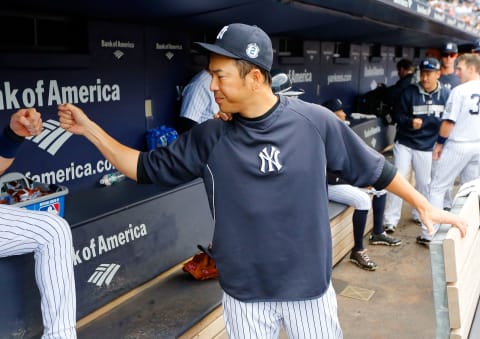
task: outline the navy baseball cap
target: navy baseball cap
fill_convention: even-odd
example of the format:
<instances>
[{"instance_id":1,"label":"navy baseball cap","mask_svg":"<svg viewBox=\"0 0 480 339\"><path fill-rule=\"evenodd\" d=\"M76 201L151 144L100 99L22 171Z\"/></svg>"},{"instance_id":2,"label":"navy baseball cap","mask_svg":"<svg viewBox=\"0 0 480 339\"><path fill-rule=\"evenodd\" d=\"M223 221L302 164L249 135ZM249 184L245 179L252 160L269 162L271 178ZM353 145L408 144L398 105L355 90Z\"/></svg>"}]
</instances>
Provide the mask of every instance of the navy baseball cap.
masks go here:
<instances>
[{"instance_id":1,"label":"navy baseball cap","mask_svg":"<svg viewBox=\"0 0 480 339\"><path fill-rule=\"evenodd\" d=\"M478 40L475 40L474 45L472 51L472 52L476 53L480 53L480 39L476 39Z\"/></svg>"},{"instance_id":2,"label":"navy baseball cap","mask_svg":"<svg viewBox=\"0 0 480 339\"><path fill-rule=\"evenodd\" d=\"M322 105L329 109L333 112L344 109L343 108L343 102L338 98L334 98L323 103Z\"/></svg>"},{"instance_id":3,"label":"navy baseball cap","mask_svg":"<svg viewBox=\"0 0 480 339\"><path fill-rule=\"evenodd\" d=\"M447 42L442 46L441 53L445 54L449 54L458 53L458 47L456 43L451 42Z\"/></svg>"},{"instance_id":4,"label":"navy baseball cap","mask_svg":"<svg viewBox=\"0 0 480 339\"><path fill-rule=\"evenodd\" d=\"M239 59L247 61L265 70L270 71L273 63L273 50L271 40L267 34L263 30L258 27L239 23L235 23L223 27L218 34L214 44L195 42L205 49L213 53L221 55L235 59Z\"/></svg>"},{"instance_id":5,"label":"navy baseball cap","mask_svg":"<svg viewBox=\"0 0 480 339\"><path fill-rule=\"evenodd\" d=\"M435 58L430 57L425 59L424 59L420 62L419 67L420 70L423 71L439 71L440 69L440 62Z\"/></svg>"}]
</instances>

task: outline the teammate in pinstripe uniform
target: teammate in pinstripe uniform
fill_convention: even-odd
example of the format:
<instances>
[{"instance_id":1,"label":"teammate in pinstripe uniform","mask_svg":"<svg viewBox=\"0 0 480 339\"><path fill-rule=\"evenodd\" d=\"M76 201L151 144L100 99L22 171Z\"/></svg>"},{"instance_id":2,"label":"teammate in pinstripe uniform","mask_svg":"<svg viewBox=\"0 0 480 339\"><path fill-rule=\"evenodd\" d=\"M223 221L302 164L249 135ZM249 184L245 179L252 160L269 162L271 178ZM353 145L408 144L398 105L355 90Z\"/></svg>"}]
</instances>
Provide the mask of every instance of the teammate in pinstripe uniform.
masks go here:
<instances>
[{"instance_id":1,"label":"teammate in pinstripe uniform","mask_svg":"<svg viewBox=\"0 0 480 339\"><path fill-rule=\"evenodd\" d=\"M440 221L453 223L464 234L465 222L452 214L432 207L427 200L411 187L382 156L370 148L348 127L323 107L284 96L276 96L272 91L270 69L274 58L270 38L259 27L232 23L220 31L214 44L201 44L210 54L209 71L212 75L211 88L222 112L234 114L230 122L212 118L183 134L171 145L148 152L140 152L119 143L85 115L81 109L71 104L58 106L61 126L72 133L82 135L92 142L113 165L129 177L142 183L160 183L165 186L175 186L199 177L203 179L215 224L212 252L219 272L219 281L223 290L223 308L227 331L230 339L276 338L283 323L290 338L341 338L342 334L338 320L336 298L331 282L332 262L332 249L326 185L326 169L337 172L346 180L358 186L374 185L378 190L385 187L406 198L419 209L427 225Z\"/></svg>"},{"instance_id":2,"label":"teammate in pinstripe uniform","mask_svg":"<svg viewBox=\"0 0 480 339\"><path fill-rule=\"evenodd\" d=\"M369 210L373 207L373 228L372 233L369 238L369 243L373 245L399 246L401 241L386 234L383 224L386 199L386 190L377 191L373 189L365 189L352 186L333 173L327 173L328 191L329 200L351 206L355 209L352 217L352 221L354 238L354 246L350 255L350 261L362 268L371 271L376 270L378 266L369 256L363 245L363 239ZM337 98L326 101L323 105L329 109L341 120L347 123L346 114L343 108L343 103L340 99ZM373 198L369 197L372 193Z\"/></svg>"},{"instance_id":3,"label":"teammate in pinstripe uniform","mask_svg":"<svg viewBox=\"0 0 480 339\"><path fill-rule=\"evenodd\" d=\"M474 53L480 55L480 39L476 39L473 43L471 53ZM479 174L480 172L480 162L479 164Z\"/></svg>"},{"instance_id":4,"label":"teammate in pinstripe uniform","mask_svg":"<svg viewBox=\"0 0 480 339\"><path fill-rule=\"evenodd\" d=\"M73 266L73 247L70 227L64 219L47 212L32 211L12 206L0 205L0 257L3 257L33 253L35 261L35 272L36 282L40 292L44 332L42 338L76 338L76 303ZM11 116L10 123L0 135L0 176L12 164L24 137L40 134L42 127L41 115L34 109L21 109Z\"/></svg>"},{"instance_id":5,"label":"teammate in pinstripe uniform","mask_svg":"<svg viewBox=\"0 0 480 339\"><path fill-rule=\"evenodd\" d=\"M433 160L433 168L429 199L434 206L441 207L444 193L453 186L455 178L460 175L461 184L479 178L480 148L480 68L480 54L464 54L459 57L456 72L460 80L461 84L453 89L448 99L442 121L438 138L435 144L432 156ZM422 236L418 238L423 244L428 244L432 237L422 224ZM439 225L434 225L436 230Z\"/></svg>"},{"instance_id":6,"label":"teammate in pinstripe uniform","mask_svg":"<svg viewBox=\"0 0 480 339\"><path fill-rule=\"evenodd\" d=\"M426 58L420 62L420 83L408 86L402 93L399 103L395 108L393 117L397 127L393 152L395 165L403 176L408 176L412 167L415 174L416 189L427 197L431 174L432 150L439 130L441 114L444 110L444 105L448 97L449 91L438 81L440 74L440 64L438 60L433 58ZM400 219L402 206L402 200L394 194L388 194L385 215L385 229L389 232L394 232ZM413 208L412 217L416 222L420 221L417 211Z\"/></svg>"},{"instance_id":7,"label":"teammate in pinstripe uniform","mask_svg":"<svg viewBox=\"0 0 480 339\"><path fill-rule=\"evenodd\" d=\"M458 45L452 42L446 42L440 50L441 74L439 81L446 87L450 90L457 86L460 82L455 72L455 65L458 54ZM452 194L451 190L448 190L445 195L444 202L444 209L450 210L452 206Z\"/></svg>"},{"instance_id":8,"label":"teammate in pinstripe uniform","mask_svg":"<svg viewBox=\"0 0 480 339\"><path fill-rule=\"evenodd\" d=\"M365 231L368 212L373 207L373 228L372 233L369 238L369 244L376 245L397 246L401 244L401 241L386 234L383 225L383 216L386 198L386 192L383 190L379 191L373 190L366 190L346 184L331 184L329 179L328 192L329 200L352 206L355 210L352 217L352 221L354 237L354 246L350 255L350 261L357 265L361 268L366 270L373 271L379 267L369 256L363 245L363 239ZM373 201L370 197L371 193L373 196Z\"/></svg>"},{"instance_id":9,"label":"teammate in pinstripe uniform","mask_svg":"<svg viewBox=\"0 0 480 339\"><path fill-rule=\"evenodd\" d=\"M180 132L182 132L189 129L195 125L203 122L214 117L212 116L220 111L217 103L216 103L212 93L209 88L212 77L206 70L202 70L194 76L184 89L182 93L182 102L180 116L182 123L181 122Z\"/></svg>"}]
</instances>

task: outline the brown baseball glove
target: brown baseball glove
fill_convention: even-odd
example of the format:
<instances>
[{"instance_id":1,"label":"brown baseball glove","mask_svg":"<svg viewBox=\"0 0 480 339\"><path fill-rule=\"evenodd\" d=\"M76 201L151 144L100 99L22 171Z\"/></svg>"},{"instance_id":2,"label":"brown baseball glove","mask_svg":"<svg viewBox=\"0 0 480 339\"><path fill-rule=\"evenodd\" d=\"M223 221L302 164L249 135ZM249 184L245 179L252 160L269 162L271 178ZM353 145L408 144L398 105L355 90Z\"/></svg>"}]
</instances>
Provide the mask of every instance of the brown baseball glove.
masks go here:
<instances>
[{"instance_id":1,"label":"brown baseball glove","mask_svg":"<svg viewBox=\"0 0 480 339\"><path fill-rule=\"evenodd\" d=\"M218 278L218 274L214 259L211 255L210 249L205 249L203 246L199 245L197 246L202 252L195 255L191 260L184 264L183 269L186 272L190 273L195 279L200 280L213 279Z\"/></svg>"}]
</instances>

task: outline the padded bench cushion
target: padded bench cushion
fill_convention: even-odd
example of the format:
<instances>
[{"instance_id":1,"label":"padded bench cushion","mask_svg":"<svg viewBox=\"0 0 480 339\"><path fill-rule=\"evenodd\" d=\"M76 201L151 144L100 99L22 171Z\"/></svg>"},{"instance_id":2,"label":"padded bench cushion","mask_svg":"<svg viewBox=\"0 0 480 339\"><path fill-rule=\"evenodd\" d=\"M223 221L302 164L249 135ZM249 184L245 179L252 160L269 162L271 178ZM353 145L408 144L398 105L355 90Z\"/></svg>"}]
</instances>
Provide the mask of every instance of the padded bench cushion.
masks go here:
<instances>
[{"instance_id":1,"label":"padded bench cushion","mask_svg":"<svg viewBox=\"0 0 480 339\"><path fill-rule=\"evenodd\" d=\"M349 206L335 202L331 201L329 201L329 207L328 205L329 211L329 216L330 220L334 219L336 217L348 208Z\"/></svg>"}]
</instances>

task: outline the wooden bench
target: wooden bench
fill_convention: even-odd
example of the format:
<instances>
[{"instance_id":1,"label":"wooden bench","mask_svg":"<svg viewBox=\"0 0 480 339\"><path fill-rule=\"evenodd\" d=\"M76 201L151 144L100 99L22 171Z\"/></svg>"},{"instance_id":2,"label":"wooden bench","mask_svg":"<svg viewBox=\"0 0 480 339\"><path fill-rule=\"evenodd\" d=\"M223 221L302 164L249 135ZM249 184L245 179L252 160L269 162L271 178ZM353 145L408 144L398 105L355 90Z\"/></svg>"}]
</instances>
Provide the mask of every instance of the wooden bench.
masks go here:
<instances>
[{"instance_id":1,"label":"wooden bench","mask_svg":"<svg viewBox=\"0 0 480 339\"><path fill-rule=\"evenodd\" d=\"M433 292L435 309L436 325L436 338L464 339L468 338L480 295L480 233L479 229L480 221L479 211L480 179L467 186L468 184L461 187L455 199L452 212L460 215L466 219L469 225L466 236L462 239L458 230L447 225L441 225L430 246L430 250L432 270Z\"/></svg>"},{"instance_id":2,"label":"wooden bench","mask_svg":"<svg viewBox=\"0 0 480 339\"><path fill-rule=\"evenodd\" d=\"M86 338L92 335L124 335L129 331L134 331L141 327L142 332L161 334L168 337L208 339L215 338L226 338L224 323L221 306L221 289L217 281L195 281L183 272L181 263L166 272L138 287L78 321L79 338ZM329 212L333 241L333 264L338 263L351 249L353 245L353 234L351 222L353 208L330 201ZM372 228L370 222L367 232Z\"/></svg>"}]
</instances>

